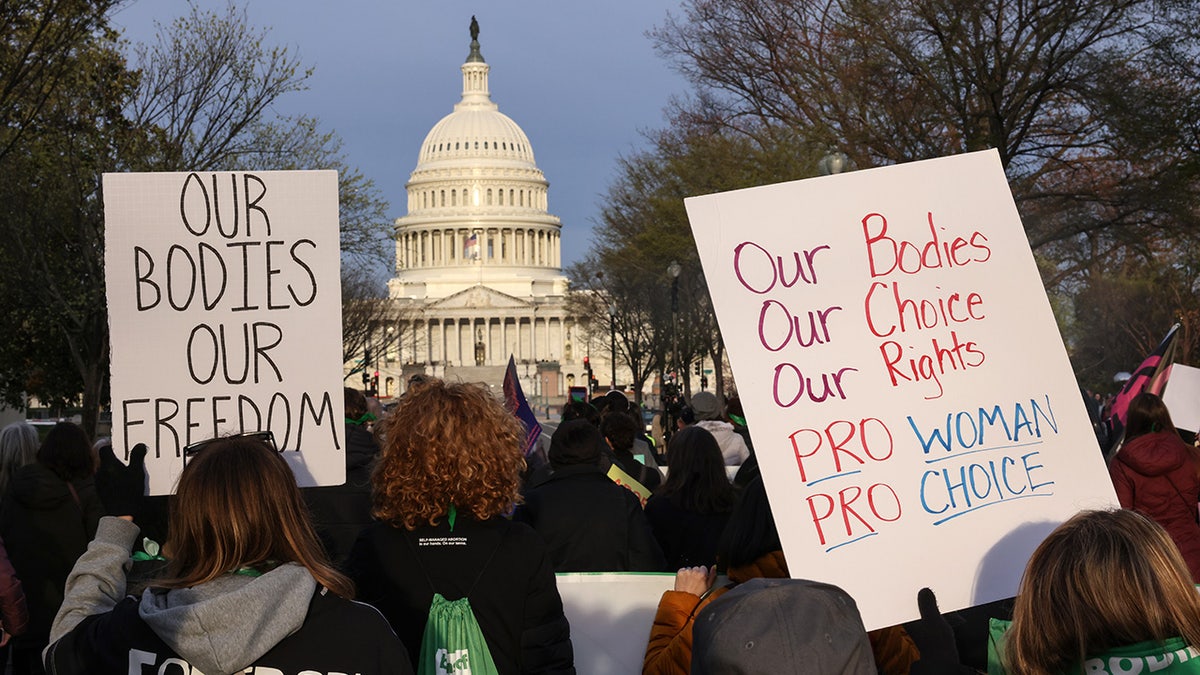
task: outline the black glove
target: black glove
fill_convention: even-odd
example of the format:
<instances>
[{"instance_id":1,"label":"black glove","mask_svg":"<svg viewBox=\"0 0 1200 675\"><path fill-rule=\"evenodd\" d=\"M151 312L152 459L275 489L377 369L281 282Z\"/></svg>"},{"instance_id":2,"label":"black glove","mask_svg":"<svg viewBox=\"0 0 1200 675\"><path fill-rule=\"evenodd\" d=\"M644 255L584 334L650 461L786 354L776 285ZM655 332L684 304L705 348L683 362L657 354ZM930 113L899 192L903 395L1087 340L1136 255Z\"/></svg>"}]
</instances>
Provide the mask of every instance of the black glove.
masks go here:
<instances>
[{"instance_id":1,"label":"black glove","mask_svg":"<svg viewBox=\"0 0 1200 675\"><path fill-rule=\"evenodd\" d=\"M136 516L141 506L145 491L145 459L148 449L144 443L138 443L131 451L129 464L126 465L116 458L111 445L104 445L99 451L100 465L95 478L96 489L105 508L105 514L115 516Z\"/></svg>"},{"instance_id":2,"label":"black glove","mask_svg":"<svg viewBox=\"0 0 1200 675\"><path fill-rule=\"evenodd\" d=\"M977 673L974 669L961 664L954 631L938 608L936 597L931 589L923 588L918 592L917 601L921 619L904 626L920 652L920 660L912 665L909 675L956 675Z\"/></svg>"}]
</instances>

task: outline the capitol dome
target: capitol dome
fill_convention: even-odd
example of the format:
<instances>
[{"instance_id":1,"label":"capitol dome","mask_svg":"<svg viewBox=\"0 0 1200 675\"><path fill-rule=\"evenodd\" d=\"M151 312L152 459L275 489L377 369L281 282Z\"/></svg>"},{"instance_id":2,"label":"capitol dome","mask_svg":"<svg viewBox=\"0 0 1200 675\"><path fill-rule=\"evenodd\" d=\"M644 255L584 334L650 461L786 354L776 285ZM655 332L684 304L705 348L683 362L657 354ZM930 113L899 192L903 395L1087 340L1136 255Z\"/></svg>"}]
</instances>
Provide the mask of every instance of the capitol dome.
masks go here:
<instances>
[{"instance_id":1,"label":"capitol dome","mask_svg":"<svg viewBox=\"0 0 1200 675\"><path fill-rule=\"evenodd\" d=\"M428 134L420 149L418 171L440 162L468 159L482 159L490 163L497 160L508 160L536 168L534 156L527 136L513 120L499 111L497 106L489 100L490 106L477 106L465 107L460 103L455 110L437 123Z\"/></svg>"},{"instance_id":2,"label":"capitol dome","mask_svg":"<svg viewBox=\"0 0 1200 675\"><path fill-rule=\"evenodd\" d=\"M486 382L498 388L515 371L525 391L546 400L564 397L568 387L590 382L589 362L607 369L597 338L567 309L568 280L561 269L561 221L548 211L548 181L537 165L528 135L491 100L488 82L489 67L480 52L478 22L472 16L470 51L462 67L462 98L427 132L407 182L407 213L395 221L396 249L395 275L389 282L388 315L370 339L377 357L359 360L376 368L380 395L395 396L417 375L430 375L451 381Z\"/></svg>"},{"instance_id":3,"label":"capitol dome","mask_svg":"<svg viewBox=\"0 0 1200 675\"><path fill-rule=\"evenodd\" d=\"M548 182L536 163L528 135L491 100L488 81L489 65L484 61L477 37L473 32L468 58L461 68L463 86L461 100L426 135L407 184L408 214L396 221L397 254L396 275L390 285L392 296L425 299L444 298L479 284L516 297L565 295L566 281L561 268L560 220L547 211Z\"/></svg>"}]
</instances>

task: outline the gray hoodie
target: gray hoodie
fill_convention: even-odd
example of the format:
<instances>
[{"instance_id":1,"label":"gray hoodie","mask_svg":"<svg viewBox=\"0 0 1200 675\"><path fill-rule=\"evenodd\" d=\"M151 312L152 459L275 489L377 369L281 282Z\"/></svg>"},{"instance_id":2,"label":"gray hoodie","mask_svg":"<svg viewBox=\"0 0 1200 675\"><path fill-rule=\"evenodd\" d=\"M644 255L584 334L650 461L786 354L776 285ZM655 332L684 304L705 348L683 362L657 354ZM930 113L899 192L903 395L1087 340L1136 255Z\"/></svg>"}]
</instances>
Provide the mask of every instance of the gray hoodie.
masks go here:
<instances>
[{"instance_id":1,"label":"gray hoodie","mask_svg":"<svg viewBox=\"0 0 1200 675\"><path fill-rule=\"evenodd\" d=\"M229 574L197 587L168 590L147 589L140 600L139 615L160 639L183 658L202 672L215 674L237 672L252 664L281 640L301 627L316 589L316 582L305 567L290 562L258 577ZM87 617L110 610L125 597L125 583L131 548L140 530L134 523L116 518L102 518L96 537L76 564L66 584L66 598L53 624L50 639L51 646Z\"/></svg>"}]
</instances>

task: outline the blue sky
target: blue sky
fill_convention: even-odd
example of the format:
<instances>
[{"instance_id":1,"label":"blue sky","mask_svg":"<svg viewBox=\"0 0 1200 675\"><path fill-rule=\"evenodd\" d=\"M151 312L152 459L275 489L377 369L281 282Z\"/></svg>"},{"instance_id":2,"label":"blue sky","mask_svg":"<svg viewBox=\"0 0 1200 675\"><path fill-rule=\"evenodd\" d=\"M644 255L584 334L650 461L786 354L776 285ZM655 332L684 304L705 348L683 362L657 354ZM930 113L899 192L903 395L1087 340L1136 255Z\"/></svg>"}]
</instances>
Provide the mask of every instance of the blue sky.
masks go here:
<instances>
[{"instance_id":1,"label":"blue sky","mask_svg":"<svg viewBox=\"0 0 1200 675\"><path fill-rule=\"evenodd\" d=\"M481 51L489 64L492 99L528 133L538 164L550 182L549 210L563 220L563 258L568 265L587 254L603 193L615 175L617 158L646 146L642 131L664 127L663 112L671 97L688 93L687 83L655 52L645 32L663 21L668 11L678 13L678 0L610 0L602 3L553 0L512 0L508 2L414 1L240 0L253 25L270 29L268 41L296 50L304 63L316 68L308 91L288 95L276 105L280 114L312 114L343 137L349 162L373 180L390 203L390 217L404 216L405 186L425 134L461 97L461 65L469 51L471 15L479 17ZM118 11L113 20L131 42L153 42L156 20L165 24L188 9L181 1L139 0ZM202 6L223 12L226 0L196 0Z\"/></svg>"}]
</instances>

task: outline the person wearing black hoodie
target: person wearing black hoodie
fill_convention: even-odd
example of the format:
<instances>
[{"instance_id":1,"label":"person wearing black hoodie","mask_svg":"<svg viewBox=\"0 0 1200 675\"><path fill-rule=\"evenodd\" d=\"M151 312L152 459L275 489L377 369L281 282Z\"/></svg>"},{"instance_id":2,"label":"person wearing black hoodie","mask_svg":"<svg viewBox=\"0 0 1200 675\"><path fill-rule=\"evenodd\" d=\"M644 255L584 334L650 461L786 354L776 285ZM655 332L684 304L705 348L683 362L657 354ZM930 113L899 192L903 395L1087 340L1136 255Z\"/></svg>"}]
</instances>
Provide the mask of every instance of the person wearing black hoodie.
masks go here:
<instances>
[{"instance_id":1,"label":"person wearing black hoodie","mask_svg":"<svg viewBox=\"0 0 1200 675\"><path fill-rule=\"evenodd\" d=\"M344 563L361 531L374 520L371 515L371 472L380 450L370 427L376 416L368 411L367 400L362 392L352 388L344 388L346 443L346 479L344 484L335 486L305 488L301 490L311 513L314 526L331 560L338 566Z\"/></svg>"},{"instance_id":2,"label":"person wearing black hoodie","mask_svg":"<svg viewBox=\"0 0 1200 675\"><path fill-rule=\"evenodd\" d=\"M545 540L549 556L556 572L665 571L666 561L638 499L631 491L614 483L601 471L600 460L605 441L599 430L586 420L576 420L561 424L552 436L549 460L554 470L542 483L530 487L525 494L525 503L517 507L512 520L529 524Z\"/></svg>"},{"instance_id":3,"label":"person wearing black hoodie","mask_svg":"<svg viewBox=\"0 0 1200 675\"><path fill-rule=\"evenodd\" d=\"M98 523L104 512L93 481L96 463L87 434L78 425L62 422L51 429L38 451L36 462L22 467L15 473L0 507L0 536L4 541L11 561L25 591L30 617L29 630L12 640L13 672L17 675L43 672L39 654L48 642L52 620L63 599L64 584L72 567L96 532Z\"/></svg>"}]
</instances>

